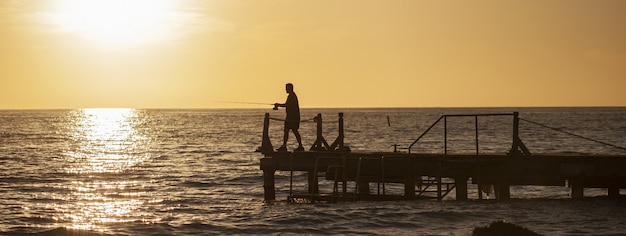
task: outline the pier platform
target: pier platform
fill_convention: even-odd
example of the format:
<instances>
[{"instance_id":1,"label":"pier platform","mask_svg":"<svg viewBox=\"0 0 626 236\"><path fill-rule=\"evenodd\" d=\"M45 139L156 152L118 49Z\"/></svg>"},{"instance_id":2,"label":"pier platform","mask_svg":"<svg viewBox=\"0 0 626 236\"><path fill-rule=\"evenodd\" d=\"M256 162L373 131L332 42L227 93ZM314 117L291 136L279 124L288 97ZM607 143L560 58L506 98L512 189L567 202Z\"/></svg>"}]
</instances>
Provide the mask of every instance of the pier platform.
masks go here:
<instances>
[{"instance_id":1,"label":"pier platform","mask_svg":"<svg viewBox=\"0 0 626 236\"><path fill-rule=\"evenodd\" d=\"M518 113L503 114L443 115L431 128L441 120L445 120L450 117L467 116L497 116L510 115L513 119L513 133L511 149L508 153L496 154L478 153L478 144L476 153L466 154L449 154L447 148L441 154L433 153L411 153L411 148L430 128L409 147L407 152L353 152L343 144L343 114L339 113L339 136L330 146L321 135L321 115L318 114L318 138L309 151L295 152L276 152L271 145L268 134L269 114L266 115L262 146L257 150L265 155L260 161L260 168L263 172L264 197L266 201L276 200L275 173L280 170L290 172L290 181L293 181L293 172L306 172L308 177L305 191L295 191L290 187L288 200L296 202L327 202L365 200L405 200L425 198L441 200L454 190L456 200L468 200L468 186L472 184L478 187L478 198L483 199L483 193L494 192L497 199L511 199L510 187L515 185L528 186L570 186L572 198L584 198L584 188L605 188L609 197L620 196L620 189L626 188L626 155L582 155L532 154L517 135ZM327 192L320 192L320 180L332 185ZM387 191L389 184L403 187L401 193Z\"/></svg>"}]
</instances>

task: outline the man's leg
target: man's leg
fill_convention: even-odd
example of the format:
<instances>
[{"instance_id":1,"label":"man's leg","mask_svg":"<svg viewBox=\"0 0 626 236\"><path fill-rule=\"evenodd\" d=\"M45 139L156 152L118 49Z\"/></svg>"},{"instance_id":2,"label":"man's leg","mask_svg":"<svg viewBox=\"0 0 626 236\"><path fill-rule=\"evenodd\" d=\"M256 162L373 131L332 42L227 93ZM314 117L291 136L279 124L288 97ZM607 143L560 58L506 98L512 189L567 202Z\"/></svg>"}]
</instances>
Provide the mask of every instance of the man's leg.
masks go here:
<instances>
[{"instance_id":1,"label":"man's leg","mask_svg":"<svg viewBox=\"0 0 626 236\"><path fill-rule=\"evenodd\" d=\"M298 150L303 150L302 142L301 141L301 137L299 133L298 129L293 129L293 132L296 138L299 145L298 148Z\"/></svg>"},{"instance_id":2,"label":"man's leg","mask_svg":"<svg viewBox=\"0 0 626 236\"><path fill-rule=\"evenodd\" d=\"M299 145L300 146L302 146L301 137L298 130L296 129L294 129L293 132L296 138Z\"/></svg>"},{"instance_id":3,"label":"man's leg","mask_svg":"<svg viewBox=\"0 0 626 236\"><path fill-rule=\"evenodd\" d=\"M287 151L286 145L288 140L289 132L289 127L286 121L284 127L283 145L279 148L278 147L277 151Z\"/></svg>"},{"instance_id":4,"label":"man's leg","mask_svg":"<svg viewBox=\"0 0 626 236\"><path fill-rule=\"evenodd\" d=\"M285 126L284 132L283 143L283 147L286 147L288 141L289 135L289 131L290 129L286 127Z\"/></svg>"}]
</instances>

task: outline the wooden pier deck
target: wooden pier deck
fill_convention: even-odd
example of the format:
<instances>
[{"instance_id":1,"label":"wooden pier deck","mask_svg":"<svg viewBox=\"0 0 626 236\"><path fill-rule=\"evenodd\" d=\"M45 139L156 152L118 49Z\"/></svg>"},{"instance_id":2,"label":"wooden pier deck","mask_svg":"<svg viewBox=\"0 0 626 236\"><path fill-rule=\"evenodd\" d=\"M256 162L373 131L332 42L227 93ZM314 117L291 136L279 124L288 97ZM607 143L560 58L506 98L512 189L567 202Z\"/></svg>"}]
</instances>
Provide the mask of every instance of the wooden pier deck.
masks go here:
<instances>
[{"instance_id":1,"label":"wooden pier deck","mask_svg":"<svg viewBox=\"0 0 626 236\"><path fill-rule=\"evenodd\" d=\"M276 171L303 171L308 173L308 193L302 197L318 197L326 199L330 196L318 195L318 177L332 181L337 185L344 185L350 183L355 186L369 186L369 183L404 183L404 199L415 199L421 196L419 189L428 178L434 180L429 185L436 189L437 198L441 199L451 187L456 189L456 200L468 199L467 192L468 180L480 186L492 186L497 199L510 199L510 185L558 186L570 186L572 198L583 198L584 188L608 188L608 196L619 196L619 189L626 188L626 156L553 155L513 156L504 154L500 155L459 155L421 154L330 152L307 151L291 153L276 153L269 157L262 158L260 167L263 171L265 195L266 200L275 200L274 175ZM357 193L335 188L333 192L328 194L333 195L338 199L342 197L357 199L376 199L383 200L394 196L371 194L367 187L352 187L358 189ZM444 179L451 179L453 183L445 183Z\"/></svg>"},{"instance_id":2,"label":"wooden pier deck","mask_svg":"<svg viewBox=\"0 0 626 236\"><path fill-rule=\"evenodd\" d=\"M446 149L443 154L410 153L410 146L407 153L391 152L353 152L343 145L343 125L342 114L339 115L339 137L331 146L326 142L318 130L318 138L310 151L296 152L274 152L267 134L269 119L267 113L262 146L258 149L266 156L260 160L260 168L263 172L264 199L268 201L275 200L275 172L280 171L303 172L308 173L307 188L304 193L294 193L290 190L288 199L294 201L300 200L309 202L320 201L334 202L344 200L387 200L433 198L440 200L454 189L457 201L468 199L468 183L478 185L479 200L483 198L481 190L492 189L497 199L511 199L510 186L514 185L533 186L570 186L572 198L583 198L585 188L606 188L610 197L620 196L620 189L626 188L626 155L577 155L531 154L517 135L518 113L510 114L488 114L492 115L512 115L514 121L512 147L508 154L490 154L476 153L464 155L448 154ZM386 184L400 184L404 190L401 194L387 194ZM319 182L320 178L332 184L332 192L320 193ZM370 183L377 184L378 191L370 191ZM321 114L317 126L321 131ZM483 115L462 115L478 117Z\"/></svg>"}]
</instances>

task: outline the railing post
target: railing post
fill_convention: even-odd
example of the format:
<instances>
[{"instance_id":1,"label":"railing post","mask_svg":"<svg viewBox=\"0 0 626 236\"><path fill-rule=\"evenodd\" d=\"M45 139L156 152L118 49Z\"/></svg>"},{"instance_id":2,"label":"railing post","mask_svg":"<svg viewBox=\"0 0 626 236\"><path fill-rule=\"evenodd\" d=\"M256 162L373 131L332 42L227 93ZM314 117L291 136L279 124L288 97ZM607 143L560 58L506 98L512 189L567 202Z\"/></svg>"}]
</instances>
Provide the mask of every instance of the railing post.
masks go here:
<instances>
[{"instance_id":1,"label":"railing post","mask_svg":"<svg viewBox=\"0 0 626 236\"><path fill-rule=\"evenodd\" d=\"M447 155L447 116L444 116L444 155Z\"/></svg>"},{"instance_id":2,"label":"railing post","mask_svg":"<svg viewBox=\"0 0 626 236\"><path fill-rule=\"evenodd\" d=\"M264 121L262 144L258 151L259 151L264 154L271 153L274 151L270 139L269 134L270 114L266 112L265 116Z\"/></svg>"},{"instance_id":3,"label":"railing post","mask_svg":"<svg viewBox=\"0 0 626 236\"><path fill-rule=\"evenodd\" d=\"M339 134L338 135L338 146L339 150L343 150L344 148L344 126L343 113L340 113L338 114L339 118L339 125L338 129Z\"/></svg>"},{"instance_id":4,"label":"railing post","mask_svg":"<svg viewBox=\"0 0 626 236\"><path fill-rule=\"evenodd\" d=\"M519 154L518 145L517 139L519 131L519 116L518 118L519 113L518 112L514 112L513 115L513 131L512 144L511 153L515 155Z\"/></svg>"},{"instance_id":5,"label":"railing post","mask_svg":"<svg viewBox=\"0 0 626 236\"><path fill-rule=\"evenodd\" d=\"M333 150L344 151L350 151L350 149L344 145L344 128L343 113L338 113L339 118L338 123L339 123L338 132L338 136L337 138L328 149L328 150L333 151Z\"/></svg>"},{"instance_id":6,"label":"railing post","mask_svg":"<svg viewBox=\"0 0 626 236\"><path fill-rule=\"evenodd\" d=\"M514 112L513 115L513 130L512 141L512 145L511 149L509 153L511 155L520 155L522 154L527 155L531 155L530 151L528 149L524 144L519 137L519 112Z\"/></svg>"},{"instance_id":7,"label":"railing post","mask_svg":"<svg viewBox=\"0 0 626 236\"><path fill-rule=\"evenodd\" d=\"M478 157L479 153L479 138L478 138L479 136L478 127L479 129L478 124L478 116L475 116L475 136L476 154Z\"/></svg>"},{"instance_id":8,"label":"railing post","mask_svg":"<svg viewBox=\"0 0 626 236\"><path fill-rule=\"evenodd\" d=\"M316 151L322 150L326 150L330 147L326 141L323 136L322 116L322 114L318 113L314 120L317 122L317 136L316 140L311 148L311 150L318 150Z\"/></svg>"},{"instance_id":9,"label":"railing post","mask_svg":"<svg viewBox=\"0 0 626 236\"><path fill-rule=\"evenodd\" d=\"M323 128L322 118L322 114L320 113L318 113L316 121L317 123L317 139L318 139L322 138Z\"/></svg>"}]
</instances>

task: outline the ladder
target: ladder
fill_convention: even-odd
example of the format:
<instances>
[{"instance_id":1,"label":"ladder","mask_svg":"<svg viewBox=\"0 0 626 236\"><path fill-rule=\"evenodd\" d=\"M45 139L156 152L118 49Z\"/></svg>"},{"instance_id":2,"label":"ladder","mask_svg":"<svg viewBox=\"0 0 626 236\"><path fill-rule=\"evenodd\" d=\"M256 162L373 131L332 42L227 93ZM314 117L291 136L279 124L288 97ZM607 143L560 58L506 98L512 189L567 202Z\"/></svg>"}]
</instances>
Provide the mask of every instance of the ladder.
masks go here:
<instances>
[{"instance_id":1,"label":"ladder","mask_svg":"<svg viewBox=\"0 0 626 236\"><path fill-rule=\"evenodd\" d=\"M417 196L421 196L425 197L436 198L437 200L441 200L455 188L455 182L444 181L442 177L428 176L422 176L416 183L417 188L416 193ZM435 196L432 196L434 192Z\"/></svg>"}]
</instances>

